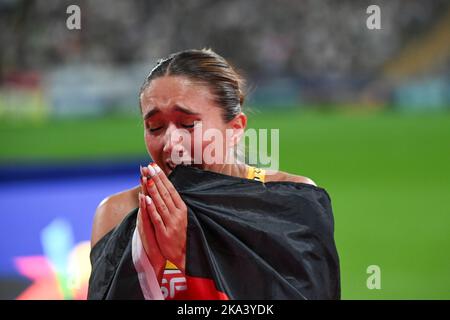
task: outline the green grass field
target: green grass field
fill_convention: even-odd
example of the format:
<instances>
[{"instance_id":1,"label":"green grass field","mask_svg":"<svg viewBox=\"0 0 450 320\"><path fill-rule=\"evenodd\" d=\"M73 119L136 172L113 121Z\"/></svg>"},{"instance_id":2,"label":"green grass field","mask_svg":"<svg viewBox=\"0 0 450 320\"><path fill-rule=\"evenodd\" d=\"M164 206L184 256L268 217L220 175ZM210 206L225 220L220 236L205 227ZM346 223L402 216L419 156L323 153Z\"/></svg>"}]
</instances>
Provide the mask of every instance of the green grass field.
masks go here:
<instances>
[{"instance_id":1,"label":"green grass field","mask_svg":"<svg viewBox=\"0 0 450 320\"><path fill-rule=\"evenodd\" d=\"M249 126L257 128L280 128L280 158L281 170L307 176L326 189L332 198L336 226L335 235L341 261L342 295L343 299L450 299L450 114L421 114L409 115L393 113L353 114L332 113L304 113L297 111L279 113L263 112L251 115ZM136 118L108 118L99 120L80 120L62 121L38 125L0 123L0 160L9 162L14 159L29 161L54 159L66 162L81 158L131 156L138 156L144 154L142 126ZM381 290L369 290L366 285L367 274L366 270L369 265L378 265L381 269Z\"/></svg>"}]
</instances>

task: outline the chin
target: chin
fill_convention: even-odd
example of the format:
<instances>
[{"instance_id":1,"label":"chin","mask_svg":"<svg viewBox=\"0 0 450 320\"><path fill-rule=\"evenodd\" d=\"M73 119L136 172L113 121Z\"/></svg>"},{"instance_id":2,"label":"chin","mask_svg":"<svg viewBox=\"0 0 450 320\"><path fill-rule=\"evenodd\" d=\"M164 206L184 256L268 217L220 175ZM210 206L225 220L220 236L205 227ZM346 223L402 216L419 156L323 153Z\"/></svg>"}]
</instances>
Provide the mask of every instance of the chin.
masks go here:
<instances>
[{"instance_id":1,"label":"chin","mask_svg":"<svg viewBox=\"0 0 450 320\"><path fill-rule=\"evenodd\" d=\"M170 174L173 170L173 169L165 165L162 169L162 170L166 175L167 176L171 175Z\"/></svg>"}]
</instances>

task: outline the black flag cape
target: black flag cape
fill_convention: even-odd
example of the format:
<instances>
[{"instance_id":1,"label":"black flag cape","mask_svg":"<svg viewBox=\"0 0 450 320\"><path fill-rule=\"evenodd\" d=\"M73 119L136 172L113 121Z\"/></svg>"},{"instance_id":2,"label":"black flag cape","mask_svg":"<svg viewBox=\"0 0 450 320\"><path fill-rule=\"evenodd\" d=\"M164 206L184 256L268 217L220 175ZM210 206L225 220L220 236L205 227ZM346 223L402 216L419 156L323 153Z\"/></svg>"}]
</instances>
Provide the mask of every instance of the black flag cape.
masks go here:
<instances>
[{"instance_id":1,"label":"black flag cape","mask_svg":"<svg viewBox=\"0 0 450 320\"><path fill-rule=\"evenodd\" d=\"M324 189L307 184L291 182L261 182L229 176L186 166L177 166L169 176L188 208L185 279L191 299L340 299L340 273L338 256L334 240L334 225L330 198ZM92 270L89 282L88 299L144 299L132 260L131 245L138 210L134 209L117 227L102 238L92 249L90 254Z\"/></svg>"}]
</instances>

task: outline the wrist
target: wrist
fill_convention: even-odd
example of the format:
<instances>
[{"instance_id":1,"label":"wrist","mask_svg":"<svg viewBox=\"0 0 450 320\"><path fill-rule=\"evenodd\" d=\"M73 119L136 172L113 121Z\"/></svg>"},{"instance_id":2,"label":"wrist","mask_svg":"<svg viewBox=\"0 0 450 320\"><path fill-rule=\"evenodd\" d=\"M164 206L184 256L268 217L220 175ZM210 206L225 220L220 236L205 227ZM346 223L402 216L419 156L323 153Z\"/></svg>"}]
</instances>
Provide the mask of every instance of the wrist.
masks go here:
<instances>
[{"instance_id":1,"label":"wrist","mask_svg":"<svg viewBox=\"0 0 450 320\"><path fill-rule=\"evenodd\" d=\"M180 258L179 260L173 262L173 263L184 275L185 271L185 254L183 254Z\"/></svg>"},{"instance_id":2,"label":"wrist","mask_svg":"<svg viewBox=\"0 0 450 320\"><path fill-rule=\"evenodd\" d=\"M164 258L159 258L155 259L150 259L150 263L151 263L153 268L159 284L161 285L163 276L164 274L166 263L166 259Z\"/></svg>"}]
</instances>

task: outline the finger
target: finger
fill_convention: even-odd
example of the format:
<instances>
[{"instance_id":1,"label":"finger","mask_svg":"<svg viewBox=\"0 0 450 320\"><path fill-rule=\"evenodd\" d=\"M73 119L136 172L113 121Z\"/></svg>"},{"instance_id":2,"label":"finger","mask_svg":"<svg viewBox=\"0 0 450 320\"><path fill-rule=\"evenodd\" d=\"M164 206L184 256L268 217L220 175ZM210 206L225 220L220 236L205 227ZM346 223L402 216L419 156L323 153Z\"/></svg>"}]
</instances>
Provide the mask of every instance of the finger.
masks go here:
<instances>
[{"instance_id":1,"label":"finger","mask_svg":"<svg viewBox=\"0 0 450 320\"><path fill-rule=\"evenodd\" d=\"M139 211L140 217L140 223L142 223L142 226L144 229L146 225L148 225L149 220L147 212L146 204L145 200L145 196L141 193L139 193L139 205L140 213Z\"/></svg>"},{"instance_id":2,"label":"finger","mask_svg":"<svg viewBox=\"0 0 450 320\"><path fill-rule=\"evenodd\" d=\"M144 230L147 232L150 237L154 235L154 230L155 232L154 226L151 220L148 203L152 201L149 196L142 195L143 211L142 217L142 221L144 226ZM147 201L146 198L150 199L150 201Z\"/></svg>"},{"instance_id":3,"label":"finger","mask_svg":"<svg viewBox=\"0 0 450 320\"><path fill-rule=\"evenodd\" d=\"M140 167L141 175L147 177L149 176L149 171L147 166L142 167L141 165Z\"/></svg>"},{"instance_id":4,"label":"finger","mask_svg":"<svg viewBox=\"0 0 450 320\"><path fill-rule=\"evenodd\" d=\"M145 196L145 200L148 214L149 214L151 222L152 222L155 229L155 231L157 238L161 240L165 240L167 230L165 225L152 200L149 196Z\"/></svg>"},{"instance_id":5,"label":"finger","mask_svg":"<svg viewBox=\"0 0 450 320\"><path fill-rule=\"evenodd\" d=\"M148 188L148 180L151 179L145 176L143 176L142 178L141 176L142 192L145 197L145 195L149 195L150 194ZM145 202L145 199L144 200Z\"/></svg>"},{"instance_id":6,"label":"finger","mask_svg":"<svg viewBox=\"0 0 450 320\"><path fill-rule=\"evenodd\" d=\"M160 172L156 174L168 192L174 204L178 209L182 209L185 205L184 202L178 192L173 185L166 175L162 170L159 170ZM154 162L150 164L153 167L158 167Z\"/></svg>"},{"instance_id":7,"label":"finger","mask_svg":"<svg viewBox=\"0 0 450 320\"><path fill-rule=\"evenodd\" d=\"M149 178L150 177L148 168L140 166L140 170L141 176L140 175L141 188L142 192L144 195L148 195L149 193L147 189L147 181ZM144 201L145 203L145 198Z\"/></svg>"},{"instance_id":8,"label":"finger","mask_svg":"<svg viewBox=\"0 0 450 320\"><path fill-rule=\"evenodd\" d=\"M142 223L142 207L141 194L139 191L138 198L138 206L139 208L137 216L136 226L139 230L140 231Z\"/></svg>"},{"instance_id":9,"label":"finger","mask_svg":"<svg viewBox=\"0 0 450 320\"><path fill-rule=\"evenodd\" d=\"M174 222L171 215L170 210L162 198L157 189L153 180L154 179L150 179L148 180L147 181L147 188L149 195L151 198L152 202L158 213L161 217L162 218L165 225L170 225ZM172 210L174 210L173 207Z\"/></svg>"},{"instance_id":10,"label":"finger","mask_svg":"<svg viewBox=\"0 0 450 320\"><path fill-rule=\"evenodd\" d=\"M140 186L141 188L140 193L144 194L148 194L147 191L146 185L146 181L144 181L144 178L146 177L140 176Z\"/></svg>"},{"instance_id":11,"label":"finger","mask_svg":"<svg viewBox=\"0 0 450 320\"><path fill-rule=\"evenodd\" d=\"M161 182L158 178L155 169L149 165L150 174L152 177L147 182L147 189L157 209L163 220L166 225L173 223L173 216L177 209L174 204L168 192L164 187Z\"/></svg>"},{"instance_id":12,"label":"finger","mask_svg":"<svg viewBox=\"0 0 450 320\"><path fill-rule=\"evenodd\" d=\"M142 193L139 196L139 203L140 203L139 207L140 209L138 213L138 230L140 234L142 241L144 249L148 256L152 255L150 251L158 246L155 234L155 230L153 225L150 219L146 204L145 197Z\"/></svg>"},{"instance_id":13,"label":"finger","mask_svg":"<svg viewBox=\"0 0 450 320\"><path fill-rule=\"evenodd\" d=\"M160 167L156 165L156 163L152 162L148 167L149 170L156 187L158 191L168 208L169 208L170 212L174 212L177 207L175 204L169 191L166 187L164 183L162 182L161 178L164 174L160 168Z\"/></svg>"},{"instance_id":14,"label":"finger","mask_svg":"<svg viewBox=\"0 0 450 320\"><path fill-rule=\"evenodd\" d=\"M146 214L145 205L145 201L142 193L139 193L139 209L138 213L136 226L138 229L138 230L142 237L145 233L144 231L145 225L144 217Z\"/></svg>"}]
</instances>

